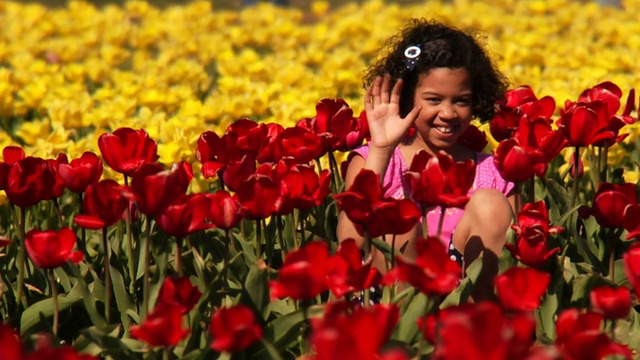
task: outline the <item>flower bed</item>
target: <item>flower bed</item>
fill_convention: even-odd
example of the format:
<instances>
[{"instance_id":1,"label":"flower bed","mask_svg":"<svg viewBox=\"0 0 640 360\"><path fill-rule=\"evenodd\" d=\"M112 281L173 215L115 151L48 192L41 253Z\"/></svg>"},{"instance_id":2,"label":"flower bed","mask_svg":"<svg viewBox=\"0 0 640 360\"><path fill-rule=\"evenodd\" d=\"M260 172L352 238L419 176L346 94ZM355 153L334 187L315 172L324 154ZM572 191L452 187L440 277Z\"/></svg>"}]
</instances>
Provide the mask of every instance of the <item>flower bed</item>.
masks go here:
<instances>
[{"instance_id":1,"label":"flower bed","mask_svg":"<svg viewBox=\"0 0 640 360\"><path fill-rule=\"evenodd\" d=\"M0 148L0 190L5 190L1 211L0 266L0 358L42 357L55 352L114 358L226 358L232 353L249 358L451 358L598 358L612 353L629 358L640 352L638 296L640 292L637 183L638 171L636 94L631 89L640 82L634 69L640 49L636 2L623 9L566 1L503 1L499 7L463 0L400 6L374 1L328 10L325 2L314 2L309 13L265 5L240 11L218 10L205 1L158 9L143 1L99 8L77 0L58 10L12 2L0 2ZM339 167L346 153L365 141L367 127L361 104L361 73L383 40L407 17L420 13L484 32L500 66L514 84L496 119L465 139L468 145L495 152L496 165L505 179L518 183L525 201L500 262L501 275L495 280L497 302L465 305L482 265L481 259L468 266L464 280L439 243L425 239L415 263L397 255L381 238L413 226L421 214L410 211L414 201L395 202L382 197L366 173L356 186L345 190ZM396 269L383 276L373 270L352 242L336 243L337 209L371 209L367 216L351 214ZM379 283L383 288L381 305L360 307L341 300ZM381 203L398 208L392 213L375 213Z\"/></svg>"}]
</instances>

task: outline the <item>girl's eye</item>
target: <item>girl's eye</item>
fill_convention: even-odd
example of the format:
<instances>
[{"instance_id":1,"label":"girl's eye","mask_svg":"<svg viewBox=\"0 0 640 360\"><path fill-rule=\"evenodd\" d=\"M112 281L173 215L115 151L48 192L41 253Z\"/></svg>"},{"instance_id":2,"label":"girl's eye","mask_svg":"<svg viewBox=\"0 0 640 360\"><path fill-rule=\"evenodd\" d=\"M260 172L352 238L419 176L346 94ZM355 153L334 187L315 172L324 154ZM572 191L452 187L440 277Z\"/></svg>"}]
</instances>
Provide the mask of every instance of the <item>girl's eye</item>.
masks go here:
<instances>
[{"instance_id":1,"label":"girl's eye","mask_svg":"<svg viewBox=\"0 0 640 360\"><path fill-rule=\"evenodd\" d=\"M471 101L470 99L461 99L457 100L458 103L464 105L468 105L472 102Z\"/></svg>"},{"instance_id":2,"label":"girl's eye","mask_svg":"<svg viewBox=\"0 0 640 360\"><path fill-rule=\"evenodd\" d=\"M425 99L427 102L434 103L439 103L440 101L440 99L436 98L427 98Z\"/></svg>"}]
</instances>

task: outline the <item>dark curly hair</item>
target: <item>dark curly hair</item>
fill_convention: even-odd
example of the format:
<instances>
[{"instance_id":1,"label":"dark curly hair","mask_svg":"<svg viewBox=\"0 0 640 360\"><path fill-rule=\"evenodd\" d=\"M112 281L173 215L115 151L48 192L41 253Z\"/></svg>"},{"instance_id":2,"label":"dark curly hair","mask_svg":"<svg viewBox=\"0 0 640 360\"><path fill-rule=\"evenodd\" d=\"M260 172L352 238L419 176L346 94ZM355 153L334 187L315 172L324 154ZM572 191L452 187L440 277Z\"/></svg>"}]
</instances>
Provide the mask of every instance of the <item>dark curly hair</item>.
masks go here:
<instances>
[{"instance_id":1,"label":"dark curly hair","mask_svg":"<svg viewBox=\"0 0 640 360\"><path fill-rule=\"evenodd\" d=\"M400 113L403 117L413 109L414 92L421 75L434 68L465 68L469 74L472 84L472 98L473 116L484 122L492 119L496 111L496 103L503 98L508 87L508 83L504 75L498 70L481 44L479 38L461 30L433 20L419 19L410 19L399 33L389 39L381 50L377 59L365 72L363 81L365 88L371 86L377 76L382 76L388 73L394 79L403 79L403 86L400 99ZM404 53L409 46L418 46L421 50L414 67L409 68Z\"/></svg>"}]
</instances>

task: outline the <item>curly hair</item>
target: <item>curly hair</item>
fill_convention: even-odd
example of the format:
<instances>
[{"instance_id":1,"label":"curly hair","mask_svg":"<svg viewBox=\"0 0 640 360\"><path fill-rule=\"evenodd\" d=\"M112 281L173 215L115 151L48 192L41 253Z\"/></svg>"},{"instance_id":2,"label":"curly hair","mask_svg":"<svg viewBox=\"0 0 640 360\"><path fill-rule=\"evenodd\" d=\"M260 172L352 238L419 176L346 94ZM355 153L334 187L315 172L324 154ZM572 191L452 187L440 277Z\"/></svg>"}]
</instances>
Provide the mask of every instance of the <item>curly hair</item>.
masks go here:
<instances>
[{"instance_id":1,"label":"curly hair","mask_svg":"<svg viewBox=\"0 0 640 360\"><path fill-rule=\"evenodd\" d=\"M433 68L463 68L467 70L472 82L472 104L474 117L479 118L482 122L491 120L495 116L497 102L504 98L508 85L506 78L495 66L478 38L461 30L433 20L419 19L412 19L407 22L402 30L388 40L381 50L377 59L365 72L363 81L365 88L371 86L377 76L388 74L394 79L403 79L403 86L400 98L400 116L406 116L413 107L414 94L421 75L426 74ZM409 46L418 46L421 50L414 67L408 67L404 52Z\"/></svg>"}]
</instances>

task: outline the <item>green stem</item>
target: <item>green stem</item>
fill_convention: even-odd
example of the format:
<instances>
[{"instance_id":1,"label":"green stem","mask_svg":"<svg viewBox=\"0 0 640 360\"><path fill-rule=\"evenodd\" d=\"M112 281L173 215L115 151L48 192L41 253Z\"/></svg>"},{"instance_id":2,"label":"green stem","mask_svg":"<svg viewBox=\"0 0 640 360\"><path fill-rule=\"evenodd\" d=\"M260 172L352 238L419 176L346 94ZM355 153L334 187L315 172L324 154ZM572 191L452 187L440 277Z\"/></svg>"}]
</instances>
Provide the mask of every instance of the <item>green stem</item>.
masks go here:
<instances>
[{"instance_id":1,"label":"green stem","mask_svg":"<svg viewBox=\"0 0 640 360\"><path fill-rule=\"evenodd\" d=\"M372 248L372 242L368 231L365 225L364 234L364 261L368 263ZM363 298L364 296L364 302L363 306L365 307L369 307L371 305L369 304L370 298L370 289L368 286L364 291Z\"/></svg>"},{"instance_id":2,"label":"green stem","mask_svg":"<svg viewBox=\"0 0 640 360\"><path fill-rule=\"evenodd\" d=\"M77 238L77 243L78 249L82 252L85 259L89 259L89 255L86 248L86 229L83 227L81 227L81 236L78 240ZM80 206L82 206L83 200L83 194L82 192L78 194L78 195Z\"/></svg>"},{"instance_id":3,"label":"green stem","mask_svg":"<svg viewBox=\"0 0 640 360\"><path fill-rule=\"evenodd\" d=\"M603 149L601 151L603 154L603 164L601 168L601 177L603 182L607 182L608 180L608 175L607 171L608 167L608 157L609 145L608 141L605 140Z\"/></svg>"},{"instance_id":4,"label":"green stem","mask_svg":"<svg viewBox=\"0 0 640 360\"><path fill-rule=\"evenodd\" d=\"M145 233L144 244L143 284L143 302L141 312L141 320L145 320L149 310L150 277L150 259L151 253L150 249L151 237L151 225L152 219L147 216L147 224Z\"/></svg>"},{"instance_id":5,"label":"green stem","mask_svg":"<svg viewBox=\"0 0 640 360\"><path fill-rule=\"evenodd\" d=\"M290 215L291 219L290 218L291 223L292 235L293 243L296 249L300 247L300 244L298 240L296 228L296 223L297 225L296 218L296 214L299 210L295 209L294 210Z\"/></svg>"},{"instance_id":6,"label":"green stem","mask_svg":"<svg viewBox=\"0 0 640 360\"><path fill-rule=\"evenodd\" d=\"M424 335L426 332L427 324L427 320L429 312L431 299L427 297L427 300L425 304L425 310L423 316L423 326L420 330L422 333L420 337L419 337L417 357L419 360L421 357L422 351L423 351L426 340Z\"/></svg>"},{"instance_id":7,"label":"green stem","mask_svg":"<svg viewBox=\"0 0 640 360\"><path fill-rule=\"evenodd\" d=\"M225 250L223 258L224 263L223 278L223 283L225 294L225 296L229 294L228 270L229 266L229 245L230 239L229 230L225 228L225 234L226 238L225 245Z\"/></svg>"},{"instance_id":8,"label":"green stem","mask_svg":"<svg viewBox=\"0 0 640 360\"><path fill-rule=\"evenodd\" d=\"M260 220L256 220L256 257L259 261L262 257L263 250L262 249L262 233L261 224Z\"/></svg>"},{"instance_id":9,"label":"green stem","mask_svg":"<svg viewBox=\"0 0 640 360\"><path fill-rule=\"evenodd\" d=\"M105 318L107 323L109 323L110 319L111 288L110 267L109 269L110 263L110 253L108 241L107 236L107 232L108 228L105 226L102 230L102 244L104 252L103 260L103 264L105 276Z\"/></svg>"},{"instance_id":10,"label":"green stem","mask_svg":"<svg viewBox=\"0 0 640 360\"><path fill-rule=\"evenodd\" d=\"M183 238L182 237L178 237L177 239L176 237L175 259L175 266L179 277L182 277L184 274L182 263L182 242Z\"/></svg>"},{"instance_id":11,"label":"green stem","mask_svg":"<svg viewBox=\"0 0 640 360\"><path fill-rule=\"evenodd\" d=\"M167 346L163 348L163 360L169 360L170 358L171 352L171 348Z\"/></svg>"},{"instance_id":12,"label":"green stem","mask_svg":"<svg viewBox=\"0 0 640 360\"><path fill-rule=\"evenodd\" d=\"M54 336L57 336L59 324L59 313L58 294L57 283L55 279L54 269L49 269L50 280L50 284L52 292L52 297L54 305L53 322L53 332Z\"/></svg>"},{"instance_id":13,"label":"green stem","mask_svg":"<svg viewBox=\"0 0 640 360\"><path fill-rule=\"evenodd\" d=\"M130 277L130 286L129 290L130 294L133 294L135 289L135 280L136 276L134 260L133 237L132 238L131 225L132 221L131 214L131 209L128 202L126 210L126 218L125 225L126 223L127 242L129 250L128 258L128 262ZM125 174L124 178L124 182L125 186L128 186L128 178Z\"/></svg>"},{"instance_id":14,"label":"green stem","mask_svg":"<svg viewBox=\"0 0 640 360\"><path fill-rule=\"evenodd\" d=\"M24 287L24 278L26 255L26 237L25 233L26 221L26 209L20 207L20 218L18 227L19 231L19 239L20 243L18 257L18 261L17 265L18 269L18 284L16 300L19 309L22 302L22 298ZM23 303L25 310L28 304Z\"/></svg>"},{"instance_id":15,"label":"green stem","mask_svg":"<svg viewBox=\"0 0 640 360\"><path fill-rule=\"evenodd\" d=\"M393 234L392 241L391 252L391 268L394 268L395 266L395 250L396 238L396 234Z\"/></svg>"},{"instance_id":16,"label":"green stem","mask_svg":"<svg viewBox=\"0 0 640 360\"><path fill-rule=\"evenodd\" d=\"M572 202L574 206L576 206L578 201L578 185L580 176L579 175L579 167L580 157L579 146L575 146L574 157L574 173L572 197Z\"/></svg>"},{"instance_id":17,"label":"green stem","mask_svg":"<svg viewBox=\"0 0 640 360\"><path fill-rule=\"evenodd\" d=\"M436 236L439 240L442 232L442 231L444 220L446 212L446 208L445 206L441 206L441 212L438 224L437 234Z\"/></svg>"},{"instance_id":18,"label":"green stem","mask_svg":"<svg viewBox=\"0 0 640 360\"><path fill-rule=\"evenodd\" d=\"M608 247L610 247L609 252L610 250L609 259L609 278L615 285L615 258L616 242L614 236L614 229L610 229L607 231L609 234L609 238L604 240L608 242L609 242L610 246Z\"/></svg>"},{"instance_id":19,"label":"green stem","mask_svg":"<svg viewBox=\"0 0 640 360\"><path fill-rule=\"evenodd\" d=\"M60 226L64 226L65 222L64 217L63 215L58 201L57 198L54 198L53 201L54 207L56 211L60 225Z\"/></svg>"},{"instance_id":20,"label":"green stem","mask_svg":"<svg viewBox=\"0 0 640 360\"><path fill-rule=\"evenodd\" d=\"M332 179L334 183L335 187L334 189L334 193L338 193L342 186L342 183L336 159L331 149L330 148L328 154L332 175Z\"/></svg>"},{"instance_id":21,"label":"green stem","mask_svg":"<svg viewBox=\"0 0 640 360\"><path fill-rule=\"evenodd\" d=\"M298 218L300 229L301 235L301 239L298 247L299 247L306 243L305 226L303 210L302 209L298 215L299 218Z\"/></svg>"},{"instance_id":22,"label":"green stem","mask_svg":"<svg viewBox=\"0 0 640 360\"><path fill-rule=\"evenodd\" d=\"M529 188L528 193L530 194L529 197L529 202L533 203L534 201L535 203L535 175L532 175L529 180Z\"/></svg>"},{"instance_id":23,"label":"green stem","mask_svg":"<svg viewBox=\"0 0 640 360\"><path fill-rule=\"evenodd\" d=\"M427 210L423 210L422 219L422 226L423 238L428 238L429 236L427 218Z\"/></svg>"},{"instance_id":24,"label":"green stem","mask_svg":"<svg viewBox=\"0 0 640 360\"><path fill-rule=\"evenodd\" d=\"M278 238L280 246L280 250L282 259L283 264L284 263L287 251L285 245L283 232L284 230L284 224L281 216L276 214L275 219L278 230Z\"/></svg>"}]
</instances>

